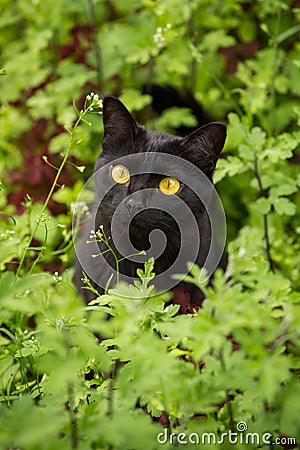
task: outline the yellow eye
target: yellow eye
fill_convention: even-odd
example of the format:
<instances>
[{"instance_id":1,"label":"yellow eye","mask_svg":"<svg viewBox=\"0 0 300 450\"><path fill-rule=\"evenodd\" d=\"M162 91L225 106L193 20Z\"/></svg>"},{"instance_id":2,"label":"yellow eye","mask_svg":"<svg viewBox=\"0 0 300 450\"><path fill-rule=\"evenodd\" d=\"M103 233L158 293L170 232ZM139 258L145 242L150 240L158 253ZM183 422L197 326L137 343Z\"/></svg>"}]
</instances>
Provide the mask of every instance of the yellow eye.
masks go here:
<instances>
[{"instance_id":1,"label":"yellow eye","mask_svg":"<svg viewBox=\"0 0 300 450\"><path fill-rule=\"evenodd\" d=\"M126 166L125 166L121 164L116 164L112 169L111 175L114 181L119 184L123 184L127 183L130 179L130 173Z\"/></svg>"},{"instance_id":2,"label":"yellow eye","mask_svg":"<svg viewBox=\"0 0 300 450\"><path fill-rule=\"evenodd\" d=\"M166 195L173 195L177 193L179 191L180 187L180 182L176 179L171 177L167 177L167 178L162 179L159 184L159 188L163 194L164 193Z\"/></svg>"}]
</instances>

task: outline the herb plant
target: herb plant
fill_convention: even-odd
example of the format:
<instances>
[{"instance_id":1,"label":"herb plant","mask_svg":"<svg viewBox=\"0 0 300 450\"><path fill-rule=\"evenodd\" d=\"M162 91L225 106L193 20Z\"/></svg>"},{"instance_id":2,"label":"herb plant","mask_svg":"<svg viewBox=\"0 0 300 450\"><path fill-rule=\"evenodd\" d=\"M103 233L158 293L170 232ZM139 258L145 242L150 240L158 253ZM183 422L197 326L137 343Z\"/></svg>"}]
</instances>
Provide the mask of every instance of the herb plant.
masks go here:
<instances>
[{"instance_id":1,"label":"herb plant","mask_svg":"<svg viewBox=\"0 0 300 450\"><path fill-rule=\"evenodd\" d=\"M29 450L52 449L171 449L193 435L184 448L195 448L196 436L206 436L201 448L271 449L296 448L300 441L300 403L299 214L299 142L300 138L299 79L299 3L285 0L251 2L232 0L227 2L163 0L54 1L3 0L0 21L1 73L0 82L0 317L0 448ZM147 113L152 97L142 91L148 83L169 84L182 91L187 86L204 108L218 120L228 121L228 139L223 158L219 161L214 179L226 211L228 230L228 263L226 271L217 270L212 286L202 282L196 265L191 270L190 280L206 293L202 308L193 314L179 315L179 305L170 304L171 293L153 293L153 260L149 260L135 285L118 284L87 306L83 304L72 283L72 217L76 200L98 154L102 132L100 99L107 93L118 95L148 127L167 130L196 124L191 111L183 108L168 109L159 118ZM246 433L271 434L271 439L246 441ZM229 431L245 437L234 443L220 437ZM84 203L76 213L78 220L87 213ZM164 445L157 437L166 430L167 439Z\"/></svg>"}]
</instances>

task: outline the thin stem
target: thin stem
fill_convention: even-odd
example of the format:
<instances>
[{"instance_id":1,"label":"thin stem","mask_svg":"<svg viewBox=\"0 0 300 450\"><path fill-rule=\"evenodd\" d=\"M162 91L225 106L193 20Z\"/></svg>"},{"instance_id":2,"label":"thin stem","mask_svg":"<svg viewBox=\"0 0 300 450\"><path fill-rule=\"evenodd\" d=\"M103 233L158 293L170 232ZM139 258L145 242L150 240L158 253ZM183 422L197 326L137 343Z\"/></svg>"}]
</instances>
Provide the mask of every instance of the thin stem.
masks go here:
<instances>
[{"instance_id":1,"label":"thin stem","mask_svg":"<svg viewBox=\"0 0 300 450\"><path fill-rule=\"evenodd\" d=\"M218 77L218 76L213 73L211 69L210 72L211 76L215 83L223 94L224 94L224 97L230 101L231 105L235 110L239 116L240 117L242 117L244 114L238 103L234 98L230 91L226 88L222 82Z\"/></svg>"},{"instance_id":2,"label":"thin stem","mask_svg":"<svg viewBox=\"0 0 300 450\"><path fill-rule=\"evenodd\" d=\"M116 279L117 285L119 282L119 261L120 261L117 256L117 255L110 244L109 243L109 239L106 235L103 227L101 224L98 235L96 231L96 235L98 239L95 240L99 242L99 243L103 242L106 246L108 250L112 255L115 261L116 267ZM107 252L106 250L105 252L101 252L101 254L103 254Z\"/></svg>"},{"instance_id":3,"label":"thin stem","mask_svg":"<svg viewBox=\"0 0 300 450\"><path fill-rule=\"evenodd\" d=\"M29 273L29 276L33 271L34 269L41 257L43 252L46 248L46 246L48 235L48 229L46 223L45 226L45 233L44 244L41 249L41 250L38 255L36 259L31 266Z\"/></svg>"},{"instance_id":4,"label":"thin stem","mask_svg":"<svg viewBox=\"0 0 300 450\"><path fill-rule=\"evenodd\" d=\"M75 132L79 124L84 116L90 110L90 106L88 108L80 112L77 120L71 132L70 131L71 137L69 143L68 148L58 169L55 177L46 199L41 210L40 215L41 217L45 213L51 198L56 187L60 176L69 156L73 144ZM27 245L22 254L18 268L16 274L16 280L18 279L26 257L26 255L30 247L35 234L40 223L36 222L30 235Z\"/></svg>"},{"instance_id":5,"label":"thin stem","mask_svg":"<svg viewBox=\"0 0 300 450\"><path fill-rule=\"evenodd\" d=\"M231 397L229 389L227 389L225 390L226 396L226 405L229 422L229 427L232 431L233 430L234 422L232 406L231 401ZM219 353L219 356L222 369L223 372L226 371L226 366L223 354L223 349L221 349Z\"/></svg>"},{"instance_id":6,"label":"thin stem","mask_svg":"<svg viewBox=\"0 0 300 450\"><path fill-rule=\"evenodd\" d=\"M113 417L114 412L113 409L113 377L110 381L109 385L108 400L108 415L111 417Z\"/></svg>"},{"instance_id":7,"label":"thin stem","mask_svg":"<svg viewBox=\"0 0 300 450\"><path fill-rule=\"evenodd\" d=\"M10 215L5 212L0 210L0 215L3 215L8 217L12 220L14 225L16 225L16 221L14 217Z\"/></svg>"},{"instance_id":8,"label":"thin stem","mask_svg":"<svg viewBox=\"0 0 300 450\"><path fill-rule=\"evenodd\" d=\"M94 5L93 0L88 0L88 8L89 20L93 31L94 37L94 42L93 42L95 54L96 63L97 77L98 88L102 87L103 83L103 79L102 60L101 50L96 33L96 19L95 21L96 14Z\"/></svg>"},{"instance_id":9,"label":"thin stem","mask_svg":"<svg viewBox=\"0 0 300 450\"><path fill-rule=\"evenodd\" d=\"M274 272L274 262L271 255L271 250L269 234L268 216L267 214L263 214L263 215L264 237L266 245L266 249L267 259L268 259L271 271ZM258 168L258 164L257 155L255 151L254 153L254 168L253 170L259 185L259 197L266 197L266 195L265 191L263 187L262 181Z\"/></svg>"},{"instance_id":10,"label":"thin stem","mask_svg":"<svg viewBox=\"0 0 300 450\"><path fill-rule=\"evenodd\" d=\"M195 48L196 42L196 31L194 17L193 0L189 0L189 5L190 13L187 25L188 35L191 43ZM190 74L189 78L190 82L190 87L193 91L195 87L196 78L197 62L196 60L193 56L192 59L190 69Z\"/></svg>"},{"instance_id":11,"label":"thin stem","mask_svg":"<svg viewBox=\"0 0 300 450\"><path fill-rule=\"evenodd\" d=\"M281 8L279 8L277 14L275 31L274 48L273 69L272 73L271 86L271 97L273 105L272 106L272 114L271 119L272 117L271 130L271 135L274 135L275 131L276 117L276 99L275 82L278 70L279 47L279 42L277 41L277 37L279 33L279 29L281 20L281 12L282 14Z\"/></svg>"},{"instance_id":12,"label":"thin stem","mask_svg":"<svg viewBox=\"0 0 300 450\"><path fill-rule=\"evenodd\" d=\"M115 261L116 266L116 270L117 284L119 283L119 262L118 258L116 254L110 245L109 244L107 239L106 244L109 250L113 256L113 257Z\"/></svg>"},{"instance_id":13,"label":"thin stem","mask_svg":"<svg viewBox=\"0 0 300 450\"><path fill-rule=\"evenodd\" d=\"M78 437L77 422L75 414L72 406L73 400L73 389L71 385L69 385L68 388L68 409L70 421L70 432L71 448L74 449L78 448Z\"/></svg>"},{"instance_id":14,"label":"thin stem","mask_svg":"<svg viewBox=\"0 0 300 450\"><path fill-rule=\"evenodd\" d=\"M134 256L145 255L146 255L146 253L143 249L142 251L135 253L132 254L125 257L119 259L118 262L120 262Z\"/></svg>"}]
</instances>

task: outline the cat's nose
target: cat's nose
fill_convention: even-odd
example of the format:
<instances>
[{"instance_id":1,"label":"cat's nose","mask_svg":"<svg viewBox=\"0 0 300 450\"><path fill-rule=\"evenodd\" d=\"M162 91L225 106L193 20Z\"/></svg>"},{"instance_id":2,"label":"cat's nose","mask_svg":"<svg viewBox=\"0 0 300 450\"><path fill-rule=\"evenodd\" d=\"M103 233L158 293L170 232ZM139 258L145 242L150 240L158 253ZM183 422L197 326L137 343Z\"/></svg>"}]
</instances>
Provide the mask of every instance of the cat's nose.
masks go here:
<instances>
[{"instance_id":1,"label":"cat's nose","mask_svg":"<svg viewBox=\"0 0 300 450\"><path fill-rule=\"evenodd\" d=\"M141 211L144 210L144 206L143 202L135 200L136 199L130 198L129 198L127 202L127 206L130 213L132 214L136 214Z\"/></svg>"}]
</instances>

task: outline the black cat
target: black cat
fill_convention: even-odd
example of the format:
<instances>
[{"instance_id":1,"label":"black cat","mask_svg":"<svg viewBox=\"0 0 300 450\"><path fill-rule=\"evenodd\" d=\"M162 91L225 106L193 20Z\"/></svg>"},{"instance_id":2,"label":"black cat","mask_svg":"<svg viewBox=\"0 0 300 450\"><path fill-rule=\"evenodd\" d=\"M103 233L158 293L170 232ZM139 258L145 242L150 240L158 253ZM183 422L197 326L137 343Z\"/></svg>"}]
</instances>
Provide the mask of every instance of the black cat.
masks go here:
<instances>
[{"instance_id":1,"label":"black cat","mask_svg":"<svg viewBox=\"0 0 300 450\"><path fill-rule=\"evenodd\" d=\"M116 263L112 252L102 243L96 245L98 258L95 254L95 247L87 243L91 229L96 230L101 226L119 263L118 272L128 280L136 277L136 271L152 253L155 258L155 269L159 289L168 289L170 285L169 267L174 267L175 273L184 272L187 261L191 260L201 266L205 263L210 249L212 234L207 206L211 201L213 186L211 182L215 166L226 139L226 128L223 124L215 122L206 125L184 137L177 137L164 132L151 131L137 124L127 109L116 97L105 97L103 107L103 121L104 125L103 150L96 163L94 173L95 195L95 206L88 232L77 252L78 259L75 272L75 284L87 302L96 296L89 291L81 288L83 270L91 280L92 284L101 293L112 272L115 274L111 282L112 286L116 280ZM190 294L192 304L201 303L202 293L188 285L184 287ZM133 251L152 250L145 256L130 257ZM155 230L161 230L162 234L150 234ZM178 267L178 255L181 255L180 263Z\"/></svg>"}]
</instances>

